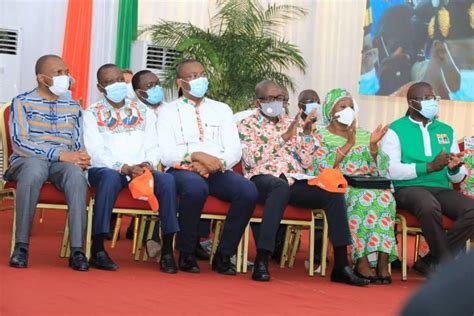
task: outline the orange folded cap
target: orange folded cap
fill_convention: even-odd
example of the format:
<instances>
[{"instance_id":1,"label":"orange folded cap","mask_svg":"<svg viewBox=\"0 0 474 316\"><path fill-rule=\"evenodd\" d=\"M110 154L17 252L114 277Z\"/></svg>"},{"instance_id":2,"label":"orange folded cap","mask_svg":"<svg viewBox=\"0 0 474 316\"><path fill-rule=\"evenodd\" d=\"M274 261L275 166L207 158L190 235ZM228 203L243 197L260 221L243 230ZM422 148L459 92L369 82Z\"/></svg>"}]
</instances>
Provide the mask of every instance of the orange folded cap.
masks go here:
<instances>
[{"instance_id":1,"label":"orange folded cap","mask_svg":"<svg viewBox=\"0 0 474 316\"><path fill-rule=\"evenodd\" d=\"M133 179L129 183L129 189L134 199L142 200L148 202L153 212L157 212L159 208L159 203L154 193L154 181L152 173L147 169L145 169L145 172L141 175Z\"/></svg>"},{"instance_id":2,"label":"orange folded cap","mask_svg":"<svg viewBox=\"0 0 474 316\"><path fill-rule=\"evenodd\" d=\"M345 193L347 189L348 184L342 173L336 169L325 169L320 173L319 177L308 180L308 184L312 186L317 186L324 190L329 192L340 193Z\"/></svg>"}]
</instances>

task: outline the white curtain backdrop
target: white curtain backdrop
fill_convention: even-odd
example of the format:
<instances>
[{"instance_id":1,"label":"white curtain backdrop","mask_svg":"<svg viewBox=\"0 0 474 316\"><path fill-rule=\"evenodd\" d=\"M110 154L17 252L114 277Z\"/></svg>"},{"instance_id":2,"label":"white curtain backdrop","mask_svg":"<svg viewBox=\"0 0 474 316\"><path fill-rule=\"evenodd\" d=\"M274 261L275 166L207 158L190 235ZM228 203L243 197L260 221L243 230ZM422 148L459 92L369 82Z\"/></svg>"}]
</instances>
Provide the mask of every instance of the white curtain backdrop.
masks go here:
<instances>
[{"instance_id":1,"label":"white curtain backdrop","mask_svg":"<svg viewBox=\"0 0 474 316\"><path fill-rule=\"evenodd\" d=\"M115 61L116 38L117 22L119 0L94 0L93 5L93 11L91 52L89 85L87 105L97 101L101 96L96 86L97 81L96 76L96 72L101 65L108 63L114 63Z\"/></svg>"},{"instance_id":2,"label":"white curtain backdrop","mask_svg":"<svg viewBox=\"0 0 474 316\"><path fill-rule=\"evenodd\" d=\"M62 51L68 0L50 0L46 1L34 0L0 0L0 27L10 29L19 29L20 33L19 37L21 42L20 53L21 62L19 91L12 91L12 97L22 92L33 89L36 85L34 66L37 59L43 55L48 54L62 55Z\"/></svg>"}]
</instances>

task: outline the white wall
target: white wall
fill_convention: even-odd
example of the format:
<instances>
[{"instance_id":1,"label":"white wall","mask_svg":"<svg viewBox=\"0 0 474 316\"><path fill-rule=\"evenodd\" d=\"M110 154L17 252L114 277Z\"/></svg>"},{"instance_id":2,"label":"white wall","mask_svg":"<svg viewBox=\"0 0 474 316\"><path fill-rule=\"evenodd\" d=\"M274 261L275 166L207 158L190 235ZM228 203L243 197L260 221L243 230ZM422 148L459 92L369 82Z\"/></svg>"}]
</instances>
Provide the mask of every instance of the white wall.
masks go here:
<instances>
[{"instance_id":1,"label":"white wall","mask_svg":"<svg viewBox=\"0 0 474 316\"><path fill-rule=\"evenodd\" d=\"M308 65L306 75L292 70L291 74L297 83L297 92L292 94L290 100L293 112L296 108L296 99L298 91L308 88L315 89L323 99L325 93L334 87L344 87L353 93L361 107L360 126L370 129L374 128L380 123L386 124L405 114L407 106L404 98L358 96L358 84L360 69L360 53L362 49L363 24L365 9L365 0L279 0L271 2L293 4L307 8L309 12L307 16L299 21L295 21L281 30L285 38L289 40L300 48ZM215 9L214 0L161 0L157 1L147 0L139 0L139 25L145 25L154 23L160 19L190 22L202 27L208 27L209 17L213 15ZM474 102L461 102L441 101L440 118L455 128L458 138L464 135L474 135ZM261 3L269 3L266 0Z\"/></svg>"}]
</instances>

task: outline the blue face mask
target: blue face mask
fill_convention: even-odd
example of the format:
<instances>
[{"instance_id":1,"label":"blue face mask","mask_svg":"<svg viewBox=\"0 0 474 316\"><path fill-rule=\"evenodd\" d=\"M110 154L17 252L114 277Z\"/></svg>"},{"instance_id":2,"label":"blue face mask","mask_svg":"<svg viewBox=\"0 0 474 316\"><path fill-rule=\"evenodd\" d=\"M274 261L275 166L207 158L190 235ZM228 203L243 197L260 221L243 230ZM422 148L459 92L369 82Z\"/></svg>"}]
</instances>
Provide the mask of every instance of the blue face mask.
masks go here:
<instances>
[{"instance_id":1,"label":"blue face mask","mask_svg":"<svg viewBox=\"0 0 474 316\"><path fill-rule=\"evenodd\" d=\"M376 74L375 68L370 71L360 76L359 87L359 93L362 95L375 95L378 91L380 89L379 80Z\"/></svg>"},{"instance_id":2,"label":"blue face mask","mask_svg":"<svg viewBox=\"0 0 474 316\"><path fill-rule=\"evenodd\" d=\"M164 97L164 93L162 87L157 85L157 86L151 88L147 90L146 91L146 92L148 96L146 99L147 102L153 105L157 105L157 104L161 103Z\"/></svg>"},{"instance_id":3,"label":"blue face mask","mask_svg":"<svg viewBox=\"0 0 474 316\"><path fill-rule=\"evenodd\" d=\"M125 82L116 82L112 84L105 87L106 93L106 97L113 102L118 103L124 100L128 92L127 85Z\"/></svg>"},{"instance_id":4,"label":"blue face mask","mask_svg":"<svg viewBox=\"0 0 474 316\"><path fill-rule=\"evenodd\" d=\"M304 113L307 115L309 115L315 108L316 110L316 117L319 117L320 111L322 109L320 104L316 102L312 102L314 103L309 103L305 104L305 109Z\"/></svg>"},{"instance_id":5,"label":"blue face mask","mask_svg":"<svg viewBox=\"0 0 474 316\"><path fill-rule=\"evenodd\" d=\"M205 97L204 96L207 91L209 83L207 78L205 77L201 77L196 79L195 79L188 82L190 86L190 88L189 93L193 96L199 98Z\"/></svg>"},{"instance_id":6,"label":"blue face mask","mask_svg":"<svg viewBox=\"0 0 474 316\"><path fill-rule=\"evenodd\" d=\"M460 72L460 86L459 90L454 92L450 92L449 95L451 100L468 101L474 101L474 70L462 69Z\"/></svg>"},{"instance_id":7,"label":"blue face mask","mask_svg":"<svg viewBox=\"0 0 474 316\"><path fill-rule=\"evenodd\" d=\"M421 106L421 110L417 110L417 109L412 107L413 109L417 111L424 117L430 120L434 119L438 112L438 102L435 98L430 100L424 100L420 102Z\"/></svg>"}]
</instances>

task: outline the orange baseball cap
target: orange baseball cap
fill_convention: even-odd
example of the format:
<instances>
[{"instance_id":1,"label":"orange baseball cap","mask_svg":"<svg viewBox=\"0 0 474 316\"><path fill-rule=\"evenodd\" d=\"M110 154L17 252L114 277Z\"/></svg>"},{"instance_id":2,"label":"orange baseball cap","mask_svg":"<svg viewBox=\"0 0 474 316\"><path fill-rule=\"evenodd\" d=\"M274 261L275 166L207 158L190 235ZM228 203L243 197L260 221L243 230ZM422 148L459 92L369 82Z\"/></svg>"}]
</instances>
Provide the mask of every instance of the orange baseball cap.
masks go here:
<instances>
[{"instance_id":1,"label":"orange baseball cap","mask_svg":"<svg viewBox=\"0 0 474 316\"><path fill-rule=\"evenodd\" d=\"M308 185L317 186L324 190L329 192L340 193L345 193L347 189L348 184L342 173L337 169L325 169L320 173L319 177L308 180Z\"/></svg>"},{"instance_id":2,"label":"orange baseball cap","mask_svg":"<svg viewBox=\"0 0 474 316\"><path fill-rule=\"evenodd\" d=\"M159 203L154 193L154 181L152 173L146 168L143 174L133 179L129 183L129 189L134 199L142 200L148 202L153 212L157 212L159 208Z\"/></svg>"}]
</instances>

